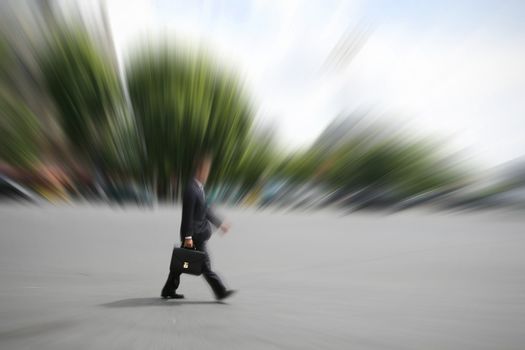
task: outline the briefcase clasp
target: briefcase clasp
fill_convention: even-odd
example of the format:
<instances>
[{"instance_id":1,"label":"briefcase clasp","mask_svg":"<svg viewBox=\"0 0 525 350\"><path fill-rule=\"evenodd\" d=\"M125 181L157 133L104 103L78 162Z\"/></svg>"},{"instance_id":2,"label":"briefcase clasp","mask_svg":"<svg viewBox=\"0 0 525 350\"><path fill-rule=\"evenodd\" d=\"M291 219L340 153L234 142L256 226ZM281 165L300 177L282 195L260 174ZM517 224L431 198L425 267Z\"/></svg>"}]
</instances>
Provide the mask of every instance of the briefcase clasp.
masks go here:
<instances>
[{"instance_id":1,"label":"briefcase clasp","mask_svg":"<svg viewBox=\"0 0 525 350\"><path fill-rule=\"evenodd\" d=\"M184 262L183 264L183 268L186 269L189 267L189 263L188 262Z\"/></svg>"}]
</instances>

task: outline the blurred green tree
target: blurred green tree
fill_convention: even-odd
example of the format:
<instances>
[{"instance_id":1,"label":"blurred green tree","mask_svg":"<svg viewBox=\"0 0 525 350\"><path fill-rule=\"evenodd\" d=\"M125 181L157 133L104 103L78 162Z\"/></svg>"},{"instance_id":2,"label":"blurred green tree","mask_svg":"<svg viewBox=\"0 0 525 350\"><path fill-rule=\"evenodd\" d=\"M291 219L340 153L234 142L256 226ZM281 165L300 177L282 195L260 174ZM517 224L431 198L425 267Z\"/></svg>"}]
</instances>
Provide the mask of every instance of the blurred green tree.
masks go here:
<instances>
[{"instance_id":1,"label":"blurred green tree","mask_svg":"<svg viewBox=\"0 0 525 350\"><path fill-rule=\"evenodd\" d=\"M0 138L1 142L0 149L0 158L10 164L18 167L31 168L35 166L39 156L39 151L40 125L35 117L25 105L11 97L0 94Z\"/></svg>"},{"instance_id":2,"label":"blurred green tree","mask_svg":"<svg viewBox=\"0 0 525 350\"><path fill-rule=\"evenodd\" d=\"M141 151L141 163L146 181L157 190L158 195L164 198L169 191L170 181L178 189L190 176L194 158L197 154L212 150L216 166L211 179L216 182L231 176L234 169L240 161L252 126L253 113L250 102L238 77L231 72L218 66L205 51L161 44L144 46L132 58L127 67L127 77L128 89L143 147Z\"/></svg>"},{"instance_id":3,"label":"blurred green tree","mask_svg":"<svg viewBox=\"0 0 525 350\"><path fill-rule=\"evenodd\" d=\"M72 147L72 151L90 166L94 167L101 175L116 172L133 174L138 172L138 141L135 125L125 101L124 90L119 78L117 64L111 42L105 35L110 35L103 32L98 41L81 23L69 24L62 22L50 28L46 50L41 54L40 61L42 72L48 93L57 111L57 116L63 131Z\"/></svg>"},{"instance_id":4,"label":"blurred green tree","mask_svg":"<svg viewBox=\"0 0 525 350\"><path fill-rule=\"evenodd\" d=\"M13 58L8 49L8 46L3 38L0 38L0 138L1 142L0 147L0 159L12 165L27 168L32 168L38 159L39 155L39 144L41 140L40 124L34 115L26 105L18 98L16 93L11 88L11 77L9 72L12 68Z\"/></svg>"},{"instance_id":5,"label":"blurred green tree","mask_svg":"<svg viewBox=\"0 0 525 350\"><path fill-rule=\"evenodd\" d=\"M276 176L287 178L296 184L314 180L335 189L341 189L351 192L366 188L373 188L392 191L400 198L407 197L428 191L439 189L448 188L462 179L462 174L457 169L453 168L446 158L439 155L440 145L435 142L411 141L402 135L394 132L388 135L383 135L384 125L374 125L362 130L350 130L338 139L333 139L331 134L322 134L323 138L319 140L307 149L290 155L283 163ZM340 133L340 128L334 129Z\"/></svg>"}]
</instances>

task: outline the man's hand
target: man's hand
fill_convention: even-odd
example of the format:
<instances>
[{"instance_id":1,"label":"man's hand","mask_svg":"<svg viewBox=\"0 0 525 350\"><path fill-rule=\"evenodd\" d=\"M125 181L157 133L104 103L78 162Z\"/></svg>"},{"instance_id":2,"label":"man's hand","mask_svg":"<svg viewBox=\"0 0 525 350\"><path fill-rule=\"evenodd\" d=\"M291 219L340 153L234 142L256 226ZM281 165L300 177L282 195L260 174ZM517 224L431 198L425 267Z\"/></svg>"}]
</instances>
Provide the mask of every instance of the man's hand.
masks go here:
<instances>
[{"instance_id":1,"label":"man's hand","mask_svg":"<svg viewBox=\"0 0 525 350\"><path fill-rule=\"evenodd\" d=\"M184 240L184 247L187 248L193 248L193 240L190 238Z\"/></svg>"},{"instance_id":2,"label":"man's hand","mask_svg":"<svg viewBox=\"0 0 525 350\"><path fill-rule=\"evenodd\" d=\"M230 229L231 225L230 223L226 222L225 222L220 225L220 228L223 233L224 234L228 233Z\"/></svg>"}]
</instances>

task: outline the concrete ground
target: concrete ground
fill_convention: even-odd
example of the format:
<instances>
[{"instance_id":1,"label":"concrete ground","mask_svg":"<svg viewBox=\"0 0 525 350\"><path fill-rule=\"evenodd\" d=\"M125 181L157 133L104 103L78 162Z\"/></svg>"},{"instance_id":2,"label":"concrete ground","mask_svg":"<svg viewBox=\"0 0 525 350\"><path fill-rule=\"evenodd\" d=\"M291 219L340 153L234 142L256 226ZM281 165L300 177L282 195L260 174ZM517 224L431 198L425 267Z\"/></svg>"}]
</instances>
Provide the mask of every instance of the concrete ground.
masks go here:
<instances>
[{"instance_id":1,"label":"concrete ground","mask_svg":"<svg viewBox=\"0 0 525 350\"><path fill-rule=\"evenodd\" d=\"M159 299L159 294L167 274L171 248L178 239L179 208L159 208L154 210L124 209L83 205L43 207L1 204L0 209L0 349L419 349L523 349L525 342L525 219L507 212L439 214L409 212L386 216L382 214L355 214L343 217L334 212L300 213L277 213L235 209L222 209L233 224L231 234L222 237L217 233L210 242L214 267L231 287L241 291L225 303L215 303L206 282L200 277L183 276L180 291L187 296L183 301Z\"/></svg>"}]
</instances>

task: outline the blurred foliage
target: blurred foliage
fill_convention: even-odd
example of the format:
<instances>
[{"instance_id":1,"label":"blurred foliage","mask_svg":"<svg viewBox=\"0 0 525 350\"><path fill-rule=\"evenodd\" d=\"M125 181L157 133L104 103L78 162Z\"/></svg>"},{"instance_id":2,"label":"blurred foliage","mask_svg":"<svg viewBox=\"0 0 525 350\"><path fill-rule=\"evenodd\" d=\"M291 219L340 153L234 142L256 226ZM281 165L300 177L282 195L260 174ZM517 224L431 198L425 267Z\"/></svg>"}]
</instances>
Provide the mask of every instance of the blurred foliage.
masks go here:
<instances>
[{"instance_id":1,"label":"blurred foliage","mask_svg":"<svg viewBox=\"0 0 525 350\"><path fill-rule=\"evenodd\" d=\"M69 151L78 162L90 169L94 178L101 174L113 181L140 183L142 187L155 191L159 198L177 197L183 184L190 178L195 156L207 152L213 152L215 165L209 182L219 198L256 198L264 184L276 180L283 180L294 185L313 183L332 189L342 189L349 192L372 187L395 191L401 198L449 186L461 179L461 174L450 167L445 158L439 155L439 145L431 142L412 141L401 135L380 133L381 126L360 129L344 128L345 123L338 124L324 133L311 147L287 154L278 151L272 130L264 131L253 126L254 108L240 77L233 71L219 65L205 49L172 44L165 40L154 44L145 42L125 61L125 74L120 74L110 35L102 29L97 37L84 23L51 21L38 57L46 98L50 99L56 111L55 115L71 147ZM0 158L16 166L29 166L41 157L38 143L41 119L11 92L6 73L12 64L8 45L0 41L0 64L2 79L0 102L1 112L0 137L2 141Z\"/></svg>"},{"instance_id":2,"label":"blurred foliage","mask_svg":"<svg viewBox=\"0 0 525 350\"><path fill-rule=\"evenodd\" d=\"M439 155L440 145L432 142L408 141L402 136L377 137L379 125L355 133L337 143L329 138L318 140L310 148L295 153L287 157L280 168L275 174L278 177L287 179L293 183L298 184L313 180L318 183L326 185L330 188L351 191L367 188L387 189L395 192L400 197L407 197L440 188L451 186L462 179L462 174L451 167L445 158Z\"/></svg>"},{"instance_id":3,"label":"blurred foliage","mask_svg":"<svg viewBox=\"0 0 525 350\"><path fill-rule=\"evenodd\" d=\"M111 57L105 54L96 44L85 28L81 26L75 27L62 24L51 29L49 45L41 58L42 73L49 93L57 110L61 125L71 144L82 154L92 161L97 160L104 146L103 139L104 132L116 116L123 94L120 86L116 69L111 63Z\"/></svg>"},{"instance_id":4,"label":"blurred foliage","mask_svg":"<svg viewBox=\"0 0 525 350\"><path fill-rule=\"evenodd\" d=\"M0 147L0 157L10 164L25 168L31 168L36 165L39 158L39 151L38 142L40 126L36 118L26 106L13 98L7 97L2 95L0 98L0 140L2 140L2 147Z\"/></svg>"},{"instance_id":5,"label":"blurred foliage","mask_svg":"<svg viewBox=\"0 0 525 350\"><path fill-rule=\"evenodd\" d=\"M99 40L80 23L73 25L58 20L56 25L51 28L48 37L48 44L40 59L42 73L48 92L58 112L58 118L64 132L75 151L90 166L95 166L97 170L103 173L127 177L137 176L140 167L138 154L139 142L134 121L124 98L124 89L120 81L115 57L111 47L107 47L110 43L106 36L110 34L102 32L104 40Z\"/></svg>"},{"instance_id":6,"label":"blurred foliage","mask_svg":"<svg viewBox=\"0 0 525 350\"><path fill-rule=\"evenodd\" d=\"M256 130L252 134L243 151L240 160L231 173L228 180L233 180L239 184L239 195L244 196L251 190L261 185L264 181L269 180L279 163L277 160L279 155L277 150L274 145L273 135L268 129L265 133L260 130Z\"/></svg>"},{"instance_id":7,"label":"blurred foliage","mask_svg":"<svg viewBox=\"0 0 525 350\"><path fill-rule=\"evenodd\" d=\"M38 121L30 110L18 97L11 87L9 71L12 69L14 59L8 50L6 42L3 38L0 38L0 140L2 140L2 144L0 148L0 158L11 164L25 168L30 168L35 165L39 155L39 149L40 125Z\"/></svg>"},{"instance_id":8,"label":"blurred foliage","mask_svg":"<svg viewBox=\"0 0 525 350\"><path fill-rule=\"evenodd\" d=\"M143 47L129 62L126 72L129 93L134 114L143 144L141 152L141 164L148 182L156 184L159 194L165 193L169 180L174 178L177 186L185 182L191 174L193 161L196 154L209 151L213 152L215 163L220 165L214 175L214 180L221 180L228 176L241 158L242 152L247 143L252 121L252 110L248 99L239 80L234 74L219 68L205 52L191 49L176 47L167 44L163 45Z\"/></svg>"}]
</instances>

